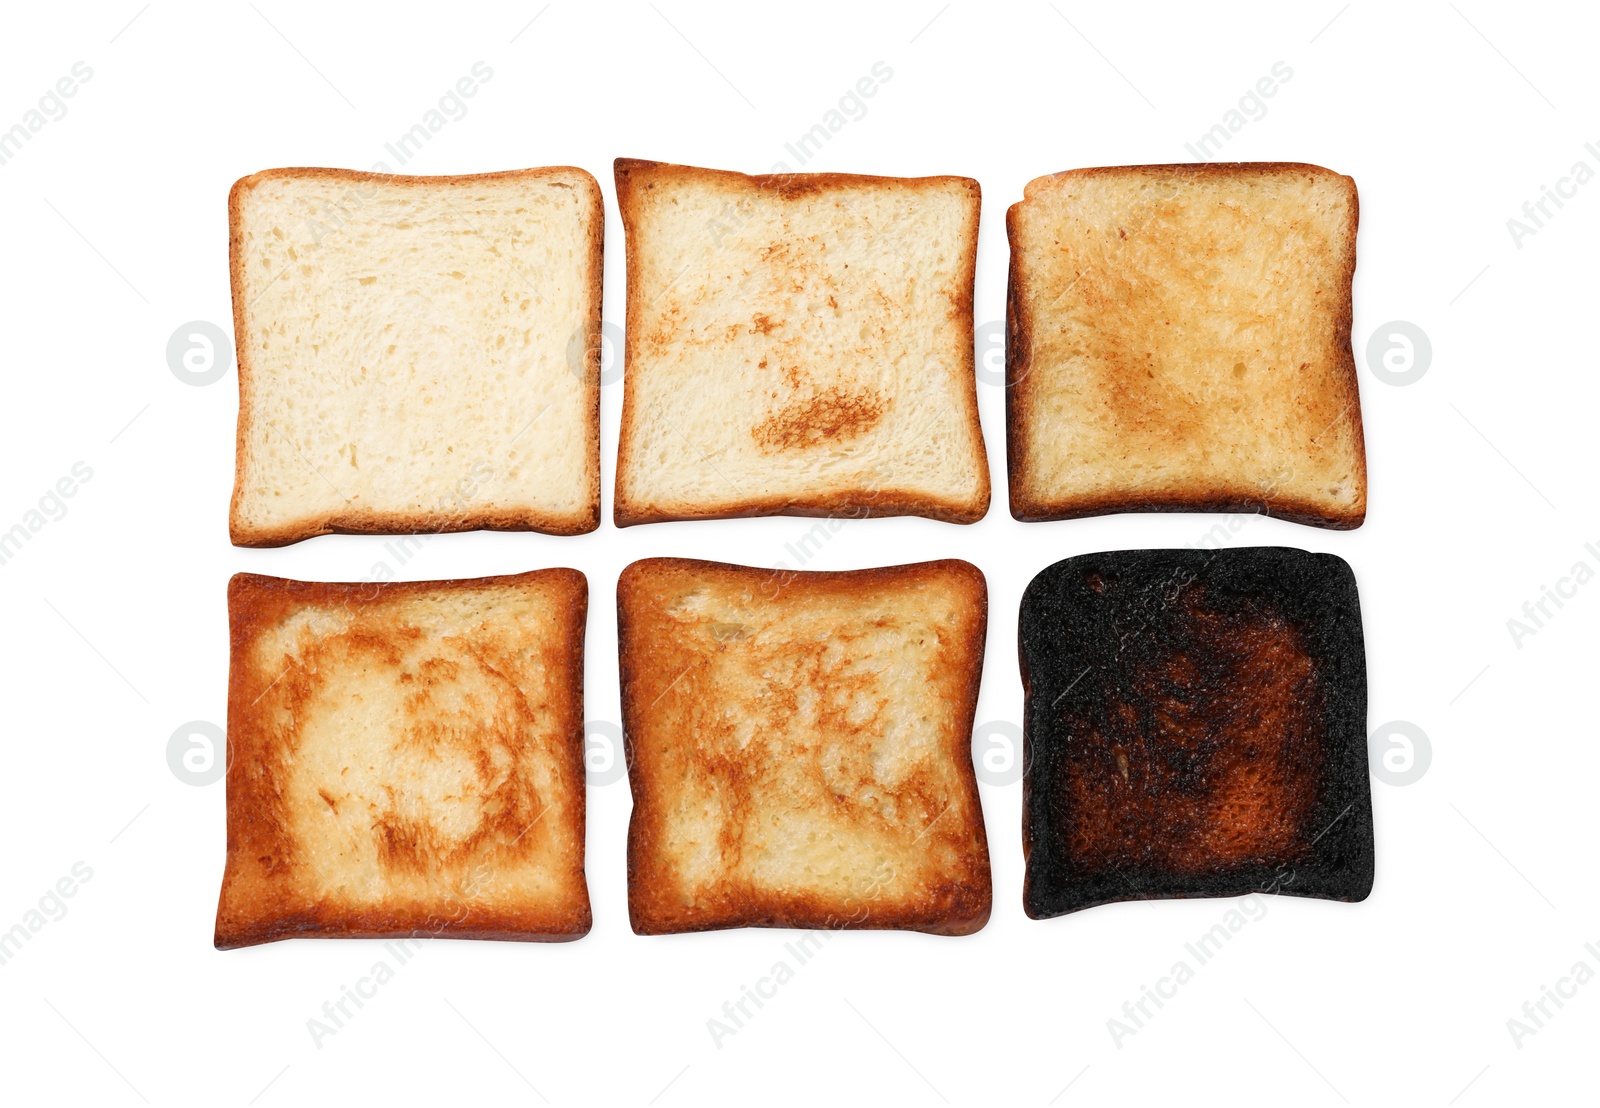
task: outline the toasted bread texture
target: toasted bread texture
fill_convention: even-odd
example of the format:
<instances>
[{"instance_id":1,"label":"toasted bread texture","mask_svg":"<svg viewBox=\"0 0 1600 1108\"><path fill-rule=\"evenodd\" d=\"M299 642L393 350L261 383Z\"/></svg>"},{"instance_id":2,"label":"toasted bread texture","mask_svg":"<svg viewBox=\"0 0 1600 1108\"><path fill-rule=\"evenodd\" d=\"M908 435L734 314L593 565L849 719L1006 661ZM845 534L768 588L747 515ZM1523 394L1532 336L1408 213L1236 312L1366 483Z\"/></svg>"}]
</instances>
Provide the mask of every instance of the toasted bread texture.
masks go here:
<instances>
[{"instance_id":1,"label":"toasted bread texture","mask_svg":"<svg viewBox=\"0 0 1600 1108\"><path fill-rule=\"evenodd\" d=\"M1217 163L1076 170L1035 179L1008 213L1011 259L1008 302L1008 450L1011 509L1018 520L1045 520L1130 511L1253 511L1338 530L1360 526L1366 511L1366 466L1356 371L1349 338L1359 202L1353 180L1317 166L1283 163Z\"/></svg>"},{"instance_id":2,"label":"toasted bread texture","mask_svg":"<svg viewBox=\"0 0 1600 1108\"><path fill-rule=\"evenodd\" d=\"M986 514L991 489L976 405L972 305L980 197L978 182L960 177L901 179L823 173L756 176L619 158L614 169L627 243L626 374L614 513L617 524L778 514L876 516L910 514L969 524Z\"/></svg>"},{"instance_id":3,"label":"toasted bread texture","mask_svg":"<svg viewBox=\"0 0 1600 1108\"><path fill-rule=\"evenodd\" d=\"M232 290L240 388L236 474L229 527L234 544L272 547L327 533L432 533L483 528L574 534L595 530L599 519L599 379L603 206L596 180L583 170L563 167L456 177L407 177L324 169L274 169L238 180L229 199Z\"/></svg>"},{"instance_id":4,"label":"toasted bread texture","mask_svg":"<svg viewBox=\"0 0 1600 1108\"><path fill-rule=\"evenodd\" d=\"M552 569L504 577L442 582L370 584L309 583L248 574L235 575L228 588L232 647L228 712L227 859L214 934L218 949L296 937L367 937L393 935L561 941L586 934L592 920L584 873L585 787L583 759L582 664L588 585L576 570Z\"/></svg>"},{"instance_id":5,"label":"toasted bread texture","mask_svg":"<svg viewBox=\"0 0 1600 1108\"><path fill-rule=\"evenodd\" d=\"M1050 566L1024 592L1019 629L1025 698L1024 905L1029 916L1043 918L1120 900L1275 893L1351 901L1367 897L1374 880L1374 840L1366 742L1365 660L1356 583L1348 565L1335 556L1285 548L1241 548L1221 551L1152 550L1083 555Z\"/></svg>"},{"instance_id":6,"label":"toasted bread texture","mask_svg":"<svg viewBox=\"0 0 1600 1108\"><path fill-rule=\"evenodd\" d=\"M618 597L624 732L634 804L628 847L629 912L636 933L653 934L745 926L909 929L967 935L985 924L992 902L988 850L971 755L972 726L984 647L987 587L980 571L964 561L946 561L851 572L772 571L681 559L652 559L630 564L618 581Z\"/></svg>"}]
</instances>

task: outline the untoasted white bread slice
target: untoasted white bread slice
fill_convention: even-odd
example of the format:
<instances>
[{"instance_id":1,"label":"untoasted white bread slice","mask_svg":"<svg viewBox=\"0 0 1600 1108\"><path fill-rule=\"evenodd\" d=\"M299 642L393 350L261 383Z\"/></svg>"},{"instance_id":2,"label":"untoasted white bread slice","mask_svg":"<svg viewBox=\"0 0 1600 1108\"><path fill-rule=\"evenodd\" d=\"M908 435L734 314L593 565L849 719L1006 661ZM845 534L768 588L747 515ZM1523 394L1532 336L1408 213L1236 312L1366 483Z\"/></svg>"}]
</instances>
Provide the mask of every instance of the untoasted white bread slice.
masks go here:
<instances>
[{"instance_id":1,"label":"untoasted white bread slice","mask_svg":"<svg viewBox=\"0 0 1600 1108\"><path fill-rule=\"evenodd\" d=\"M553 569L503 577L456 581L376 584L311 583L238 573L228 587L232 646L228 715L227 858L216 924L215 946L228 948L294 937L426 936L559 941L585 935L592 921L584 873L585 787L583 759L582 665L588 585L577 570Z\"/></svg>"},{"instance_id":2,"label":"untoasted white bread slice","mask_svg":"<svg viewBox=\"0 0 1600 1108\"><path fill-rule=\"evenodd\" d=\"M618 581L618 601L624 732L634 804L628 847L629 909L634 931L649 934L747 926L908 929L964 935L982 928L991 910L991 880L986 838L971 756L971 734L984 649L987 603L984 575L969 563L953 560L851 572L772 571L682 559L651 559L630 564Z\"/></svg>"},{"instance_id":3,"label":"untoasted white bread slice","mask_svg":"<svg viewBox=\"0 0 1600 1108\"><path fill-rule=\"evenodd\" d=\"M236 478L230 518L231 537L238 545L275 546L326 533L423 533L487 528L573 534L595 530L599 514L598 376L603 206L597 183L583 170L563 167L455 177L407 177L324 169L274 169L238 180L230 195L230 257L240 389Z\"/></svg>"},{"instance_id":4,"label":"untoasted white bread slice","mask_svg":"<svg viewBox=\"0 0 1600 1108\"><path fill-rule=\"evenodd\" d=\"M614 513L617 524L777 514L866 516L912 514L967 524L986 514L991 488L976 406L971 302L981 193L976 181L957 177L902 179L824 173L757 176L618 158L614 172L627 241L626 378Z\"/></svg>"},{"instance_id":5,"label":"untoasted white bread slice","mask_svg":"<svg viewBox=\"0 0 1600 1108\"><path fill-rule=\"evenodd\" d=\"M1355 182L1318 166L1282 163L1145 166L1077 170L1035 179L1008 213L1011 259L1008 311L1008 456L1012 513L1020 520L1043 520L1128 511L1254 511L1340 530L1360 526L1366 511L1365 457L1357 382L1349 335L1358 210Z\"/></svg>"}]
</instances>

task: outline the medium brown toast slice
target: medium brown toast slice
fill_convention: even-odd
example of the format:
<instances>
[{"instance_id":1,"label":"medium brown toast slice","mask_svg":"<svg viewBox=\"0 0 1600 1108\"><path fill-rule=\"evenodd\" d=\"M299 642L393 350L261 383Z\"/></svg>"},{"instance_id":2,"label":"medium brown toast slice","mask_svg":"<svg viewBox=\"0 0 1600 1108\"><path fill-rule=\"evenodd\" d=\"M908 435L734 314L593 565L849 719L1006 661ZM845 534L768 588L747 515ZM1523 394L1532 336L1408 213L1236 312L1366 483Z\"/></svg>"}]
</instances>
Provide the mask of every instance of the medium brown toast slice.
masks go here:
<instances>
[{"instance_id":1,"label":"medium brown toast slice","mask_svg":"<svg viewBox=\"0 0 1600 1108\"><path fill-rule=\"evenodd\" d=\"M891 178L825 173L758 176L621 158L614 168L627 245L626 373L614 512L617 525L777 514L874 516L912 514L968 524L984 516L990 500L989 476L976 404L972 303L980 197L978 182L963 177Z\"/></svg>"},{"instance_id":2,"label":"medium brown toast slice","mask_svg":"<svg viewBox=\"0 0 1600 1108\"><path fill-rule=\"evenodd\" d=\"M618 579L618 601L624 732L634 804L628 846L629 916L636 933L653 934L746 926L907 929L958 935L981 929L991 908L990 864L971 754L972 726L983 656L987 606L985 578L972 564L954 560L849 572L785 572L671 558L636 561Z\"/></svg>"},{"instance_id":3,"label":"medium brown toast slice","mask_svg":"<svg viewBox=\"0 0 1600 1108\"><path fill-rule=\"evenodd\" d=\"M228 586L232 649L228 711L227 856L214 943L224 949L293 937L366 937L394 935L560 941L585 935L592 922L584 873L585 782L583 760L582 668L588 584L577 570L553 569L475 580L373 584L313 583L238 573Z\"/></svg>"},{"instance_id":4,"label":"medium brown toast slice","mask_svg":"<svg viewBox=\"0 0 1600 1108\"><path fill-rule=\"evenodd\" d=\"M1088 168L1037 178L1008 213L1011 259L1008 302L1007 390L1010 499L1015 518L1032 521L1131 511L1253 511L1340 530L1360 526L1366 511L1366 466L1357 380L1349 336L1359 201L1353 180L1317 166L1282 162Z\"/></svg>"},{"instance_id":5,"label":"medium brown toast slice","mask_svg":"<svg viewBox=\"0 0 1600 1108\"><path fill-rule=\"evenodd\" d=\"M242 178L229 193L230 255L240 394L235 484L229 530L236 545L276 546L327 533L435 533L483 528L573 534L595 530L599 520L599 379L603 204L595 178L579 168L559 167L452 177L410 177L326 169L275 169Z\"/></svg>"}]
</instances>

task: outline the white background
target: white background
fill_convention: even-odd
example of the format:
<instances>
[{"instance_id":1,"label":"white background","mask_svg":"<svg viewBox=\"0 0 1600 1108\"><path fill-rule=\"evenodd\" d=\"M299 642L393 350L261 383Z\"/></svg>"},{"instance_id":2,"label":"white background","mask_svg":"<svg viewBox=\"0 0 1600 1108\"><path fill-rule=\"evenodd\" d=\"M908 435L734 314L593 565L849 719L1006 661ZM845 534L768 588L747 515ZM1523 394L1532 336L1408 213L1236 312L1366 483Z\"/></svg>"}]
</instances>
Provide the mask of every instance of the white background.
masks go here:
<instances>
[{"instance_id":1,"label":"white background","mask_svg":"<svg viewBox=\"0 0 1600 1108\"><path fill-rule=\"evenodd\" d=\"M1600 540L1593 498L1595 249L1600 183L1588 183L1518 248L1505 223L1600 141L1593 59L1597 18L1574 7L1351 3L1122 9L1070 0L1000 9L975 3L701 8L679 0L601 10L574 3L342 7L280 0L204 5L122 0L100 7L10 6L0 29L0 127L17 122L79 60L94 76L0 173L5 386L0 399L0 530L11 527L80 460L94 475L0 572L5 757L0 775L0 930L17 922L80 860L94 875L0 972L0 1095L13 1102L290 1105L344 1102L695 1103L1096 1103L1259 1098L1290 1103L1492 1104L1592 1097L1600 982L1587 985L1519 1048L1506 1023L1600 941L1593 674L1600 584L1588 584L1519 648L1506 624ZM588 869L595 930L574 945L433 942L318 1049L306 1023L384 955L378 943L298 941L220 954L210 944L224 849L224 787L185 785L167 768L167 737L184 721L225 719L226 582L236 570L348 581L391 559L381 538L327 537L275 551L233 549L226 538L237 398L235 375L195 388L168 371L167 338L187 320L230 325L225 194L237 176L285 164L367 168L480 59L494 76L406 170L441 175L563 163L590 169L607 193L606 319L622 322L624 273L610 162L626 155L765 172L878 61L894 75L806 169L975 176L985 194L976 297L978 323L1004 316L1005 211L1031 177L1072 167L1175 161L1280 60L1294 75L1226 148L1227 159L1314 161L1354 176L1362 198L1354 329L1371 476L1368 523L1348 534L1253 518L1230 544L1285 544L1342 555L1362 587L1373 724L1406 719L1431 737L1432 766L1407 788L1374 782L1378 883L1360 906L1278 897L1136 1035L1115 1046L1106 1025L1230 907L1222 901L1128 903L1035 923L1021 911L1020 786L982 787L996 886L993 922L971 939L873 932L837 935L736 1035L714 1046L706 1021L772 968L792 934L759 930L641 939L627 927L623 847L630 802L625 783L589 789ZM987 519L966 528L915 519L849 522L807 568L850 568L960 555L988 574L992 614L978 721L1021 721L1014 624L1021 590L1048 563L1091 550L1198 543L1217 518L1162 514L1023 526L1006 512L1002 389L978 388L996 497ZM622 385L602 396L605 524L584 538L482 533L436 537L398 575L430 579L576 565L590 580L587 715L617 721L614 579L631 559L672 553L771 566L814 522L788 518L616 529L608 522ZM1368 336L1398 318L1431 336L1432 367L1411 387L1387 385L1367 368Z\"/></svg>"}]
</instances>

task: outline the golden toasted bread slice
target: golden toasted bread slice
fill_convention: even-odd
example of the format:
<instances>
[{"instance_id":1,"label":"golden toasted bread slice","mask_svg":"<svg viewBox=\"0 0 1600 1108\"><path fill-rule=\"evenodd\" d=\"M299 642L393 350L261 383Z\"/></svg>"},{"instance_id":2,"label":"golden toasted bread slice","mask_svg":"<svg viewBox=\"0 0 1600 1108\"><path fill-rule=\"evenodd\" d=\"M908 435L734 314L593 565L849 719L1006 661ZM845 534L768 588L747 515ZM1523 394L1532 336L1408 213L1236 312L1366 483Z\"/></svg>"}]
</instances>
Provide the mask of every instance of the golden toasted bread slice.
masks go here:
<instances>
[{"instance_id":1,"label":"golden toasted bread slice","mask_svg":"<svg viewBox=\"0 0 1600 1108\"><path fill-rule=\"evenodd\" d=\"M229 517L232 542L247 546L276 546L327 533L433 533L481 528L571 534L593 531L599 524L599 342L604 212L597 181L582 169L557 167L453 177L409 177L325 169L275 169L242 178L229 193L230 253L240 392L235 488Z\"/></svg>"},{"instance_id":2,"label":"golden toasted bread slice","mask_svg":"<svg viewBox=\"0 0 1600 1108\"><path fill-rule=\"evenodd\" d=\"M755 176L620 158L615 165L618 199L627 239L626 374L614 513L618 525L775 514L876 516L911 514L968 524L986 513L991 489L976 405L972 303L980 198L978 182L957 176L904 179L824 173Z\"/></svg>"},{"instance_id":3,"label":"golden toasted bread slice","mask_svg":"<svg viewBox=\"0 0 1600 1108\"><path fill-rule=\"evenodd\" d=\"M1365 457L1356 372L1349 337L1359 201L1352 179L1310 164L1215 164L1080 169L1033 180L1007 215L1012 252L1008 308L1008 453L1012 513L1020 520L1044 520L1130 511L1254 511L1339 530L1359 526L1367 510Z\"/></svg>"},{"instance_id":4,"label":"golden toasted bread slice","mask_svg":"<svg viewBox=\"0 0 1600 1108\"><path fill-rule=\"evenodd\" d=\"M628 850L630 920L636 933L651 934L746 926L909 929L966 935L984 926L991 908L990 863L971 754L972 727L983 655L987 608L986 583L978 568L957 560L848 572L773 571L682 559L649 559L629 565L617 583L625 744L634 803Z\"/></svg>"},{"instance_id":5,"label":"golden toasted bread slice","mask_svg":"<svg viewBox=\"0 0 1600 1108\"><path fill-rule=\"evenodd\" d=\"M216 925L215 946L228 948L294 937L428 936L559 941L583 936L592 922L584 872L585 783L582 756L582 657L587 601L587 581L574 569L553 569L503 577L441 582L370 584L312 583L238 573L228 587L232 646L228 715L227 858Z\"/></svg>"}]
</instances>

